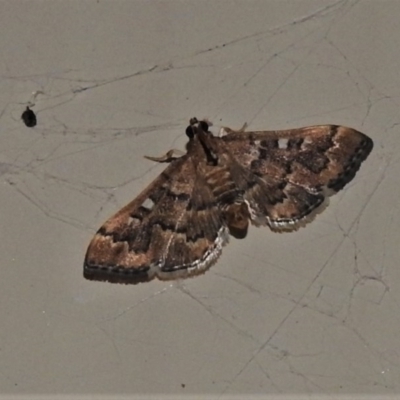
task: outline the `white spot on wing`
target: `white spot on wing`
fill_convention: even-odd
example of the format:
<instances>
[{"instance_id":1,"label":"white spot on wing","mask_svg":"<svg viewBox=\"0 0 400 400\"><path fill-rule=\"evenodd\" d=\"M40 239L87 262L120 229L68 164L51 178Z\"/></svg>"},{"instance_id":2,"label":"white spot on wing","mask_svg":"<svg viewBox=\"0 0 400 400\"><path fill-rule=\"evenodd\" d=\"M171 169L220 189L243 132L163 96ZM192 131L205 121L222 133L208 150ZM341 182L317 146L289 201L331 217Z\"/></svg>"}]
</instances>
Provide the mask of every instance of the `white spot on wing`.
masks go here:
<instances>
[{"instance_id":1,"label":"white spot on wing","mask_svg":"<svg viewBox=\"0 0 400 400\"><path fill-rule=\"evenodd\" d=\"M301 148L306 149L310 147L312 145L313 141L311 137L305 137L303 142L301 146Z\"/></svg>"},{"instance_id":2,"label":"white spot on wing","mask_svg":"<svg viewBox=\"0 0 400 400\"><path fill-rule=\"evenodd\" d=\"M219 131L219 137L222 137L228 135L228 130L227 132L226 128L222 127Z\"/></svg>"},{"instance_id":3,"label":"white spot on wing","mask_svg":"<svg viewBox=\"0 0 400 400\"><path fill-rule=\"evenodd\" d=\"M151 211L154 206L154 202L149 198L147 198L142 204L143 207Z\"/></svg>"},{"instance_id":4,"label":"white spot on wing","mask_svg":"<svg viewBox=\"0 0 400 400\"><path fill-rule=\"evenodd\" d=\"M280 138L278 141L278 145L279 149L287 149L288 143L288 139L286 138Z\"/></svg>"}]
</instances>

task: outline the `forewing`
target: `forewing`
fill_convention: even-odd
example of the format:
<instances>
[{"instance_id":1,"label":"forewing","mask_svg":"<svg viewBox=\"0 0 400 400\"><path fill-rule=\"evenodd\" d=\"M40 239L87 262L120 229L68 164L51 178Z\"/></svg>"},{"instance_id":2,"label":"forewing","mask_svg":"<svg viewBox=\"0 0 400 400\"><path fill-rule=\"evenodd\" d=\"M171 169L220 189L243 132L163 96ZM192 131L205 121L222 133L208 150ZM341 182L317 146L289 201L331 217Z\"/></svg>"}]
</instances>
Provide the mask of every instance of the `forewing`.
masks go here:
<instances>
[{"instance_id":1,"label":"forewing","mask_svg":"<svg viewBox=\"0 0 400 400\"><path fill-rule=\"evenodd\" d=\"M88 279L127 283L147 282L157 276L161 279L171 279L198 274L206 270L219 255L226 238L226 232L219 209L216 205L211 192L197 172L190 157L185 156L174 161L135 199L112 217L100 228L89 245L85 259L84 274Z\"/></svg>"},{"instance_id":2,"label":"forewing","mask_svg":"<svg viewBox=\"0 0 400 400\"><path fill-rule=\"evenodd\" d=\"M361 164L372 150L373 142L369 137L353 129L334 125L322 125L291 130L250 132L233 132L221 138L227 150L238 163L253 174L249 179L251 181L244 197L248 205L252 221L256 224L268 223L274 229L294 229L307 217L314 214L324 202L326 196L337 192L353 179Z\"/></svg>"}]
</instances>

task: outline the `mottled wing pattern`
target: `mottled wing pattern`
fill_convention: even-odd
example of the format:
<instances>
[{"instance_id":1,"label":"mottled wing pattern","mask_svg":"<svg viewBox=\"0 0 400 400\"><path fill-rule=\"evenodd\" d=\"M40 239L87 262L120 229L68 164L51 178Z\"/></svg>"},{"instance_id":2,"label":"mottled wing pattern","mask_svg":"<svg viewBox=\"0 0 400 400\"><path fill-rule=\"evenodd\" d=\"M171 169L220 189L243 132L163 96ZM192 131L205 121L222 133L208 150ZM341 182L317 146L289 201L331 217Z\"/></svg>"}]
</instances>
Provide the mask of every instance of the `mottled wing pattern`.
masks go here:
<instances>
[{"instance_id":1,"label":"mottled wing pattern","mask_svg":"<svg viewBox=\"0 0 400 400\"><path fill-rule=\"evenodd\" d=\"M213 193L205 183L203 177L198 173L192 159L187 155L174 161L135 199L107 221L98 231L88 247L84 267L84 274L86 278L94 280L104 280L112 282L133 283L148 281L157 276L160 279L171 279L199 274L204 271L215 261L228 237L221 212L215 201Z\"/></svg>"},{"instance_id":2,"label":"mottled wing pattern","mask_svg":"<svg viewBox=\"0 0 400 400\"><path fill-rule=\"evenodd\" d=\"M372 140L354 129L332 125L315 126L291 130L250 132L235 131L225 128L225 136L215 137L208 129L208 122L192 118L186 132L189 138L186 155L174 159L172 150L162 157L149 157L154 160L171 163L139 196L108 220L98 231L88 247L84 267L84 276L89 279L128 283L148 281L156 277L160 279L172 279L191 276L204 272L218 257L228 238L228 232L237 237L243 237L247 230L249 220L256 225L268 225L275 230L293 230L305 223L321 209L327 197L343 188L354 176L373 146Z\"/></svg>"},{"instance_id":3,"label":"mottled wing pattern","mask_svg":"<svg viewBox=\"0 0 400 400\"><path fill-rule=\"evenodd\" d=\"M247 174L248 186L243 197L248 206L252 222L257 225L267 224L274 230L290 230L295 229L318 212L328 196L342 189L355 175L361 164L372 150L373 142L369 137L351 128L333 125L320 125L291 130L248 132L235 132L226 127L225 131L226 135L222 137L220 147L231 155L232 163L240 165Z\"/></svg>"}]
</instances>

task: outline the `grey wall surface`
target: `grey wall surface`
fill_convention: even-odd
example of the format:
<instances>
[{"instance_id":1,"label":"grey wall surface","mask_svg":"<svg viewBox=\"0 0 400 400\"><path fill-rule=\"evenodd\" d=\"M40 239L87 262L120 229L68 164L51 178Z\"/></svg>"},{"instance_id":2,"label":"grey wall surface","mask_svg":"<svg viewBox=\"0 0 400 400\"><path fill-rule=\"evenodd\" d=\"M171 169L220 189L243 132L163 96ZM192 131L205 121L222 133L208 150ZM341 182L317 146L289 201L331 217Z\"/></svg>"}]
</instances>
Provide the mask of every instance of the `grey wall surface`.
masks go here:
<instances>
[{"instance_id":1,"label":"grey wall surface","mask_svg":"<svg viewBox=\"0 0 400 400\"><path fill-rule=\"evenodd\" d=\"M4 395L76 395L182 397L197 395L205 398L291 396L318 394L362 396L400 394L400 249L399 245L400 151L400 2L396 1L86 1L18 1L0 2L0 392ZM143 159L144 155L158 156L173 148L183 150L186 142L185 129L191 116L210 118L215 133L222 126L238 128L246 121L250 130L272 130L331 123L350 126L371 136L376 146L350 185L331 199L330 206L310 224L294 233L276 234L265 228L251 227L245 240L231 239L217 263L204 275L191 279L168 282L155 281L135 286L86 281L81 274L86 247L102 222L137 195L165 166ZM37 114L37 126L27 128L20 118L27 105Z\"/></svg>"}]
</instances>

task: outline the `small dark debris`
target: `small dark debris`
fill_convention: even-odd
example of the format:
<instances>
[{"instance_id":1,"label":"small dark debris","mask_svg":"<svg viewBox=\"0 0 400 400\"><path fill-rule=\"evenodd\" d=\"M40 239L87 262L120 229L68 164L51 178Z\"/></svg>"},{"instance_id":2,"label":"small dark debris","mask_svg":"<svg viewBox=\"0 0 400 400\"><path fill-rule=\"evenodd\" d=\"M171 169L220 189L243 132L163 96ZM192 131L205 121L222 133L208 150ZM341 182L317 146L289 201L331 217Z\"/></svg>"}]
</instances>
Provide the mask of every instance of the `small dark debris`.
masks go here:
<instances>
[{"instance_id":1,"label":"small dark debris","mask_svg":"<svg viewBox=\"0 0 400 400\"><path fill-rule=\"evenodd\" d=\"M181 385L182 388L185 388L186 385L183 383Z\"/></svg>"},{"instance_id":2,"label":"small dark debris","mask_svg":"<svg viewBox=\"0 0 400 400\"><path fill-rule=\"evenodd\" d=\"M32 127L36 126L37 122L37 119L35 113L28 107L26 107L26 110L22 113L21 118L24 122L27 127Z\"/></svg>"}]
</instances>

